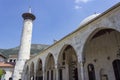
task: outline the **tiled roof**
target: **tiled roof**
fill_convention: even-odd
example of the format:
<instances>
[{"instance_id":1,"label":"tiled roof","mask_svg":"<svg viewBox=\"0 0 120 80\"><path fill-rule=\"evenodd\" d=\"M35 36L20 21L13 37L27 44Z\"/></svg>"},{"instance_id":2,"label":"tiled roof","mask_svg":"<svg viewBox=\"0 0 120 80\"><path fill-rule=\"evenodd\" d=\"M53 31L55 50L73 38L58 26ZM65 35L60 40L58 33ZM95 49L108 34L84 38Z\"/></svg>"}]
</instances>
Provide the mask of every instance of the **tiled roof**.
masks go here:
<instances>
[{"instance_id":1,"label":"tiled roof","mask_svg":"<svg viewBox=\"0 0 120 80\"><path fill-rule=\"evenodd\" d=\"M2 54L0 52L0 56L4 58L5 59L7 58Z\"/></svg>"},{"instance_id":2,"label":"tiled roof","mask_svg":"<svg viewBox=\"0 0 120 80\"><path fill-rule=\"evenodd\" d=\"M2 62L0 62L0 68L4 68L2 67L7 68L5 67L9 68L13 68L15 66L13 64Z\"/></svg>"}]
</instances>

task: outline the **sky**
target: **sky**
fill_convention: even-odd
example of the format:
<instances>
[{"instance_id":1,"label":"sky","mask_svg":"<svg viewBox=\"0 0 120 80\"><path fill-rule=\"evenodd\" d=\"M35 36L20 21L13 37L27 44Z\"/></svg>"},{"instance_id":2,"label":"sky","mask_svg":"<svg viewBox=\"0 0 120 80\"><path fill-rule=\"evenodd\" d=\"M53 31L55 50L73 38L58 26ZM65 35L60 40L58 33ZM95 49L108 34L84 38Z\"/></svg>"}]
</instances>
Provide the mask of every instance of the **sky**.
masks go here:
<instances>
[{"instance_id":1,"label":"sky","mask_svg":"<svg viewBox=\"0 0 120 80\"><path fill-rule=\"evenodd\" d=\"M19 46L20 42L23 25L23 19L21 15L26 12L28 12L28 8L31 7L32 9L32 13L36 16L36 20L33 23L32 43L33 44L48 44L50 45L54 43L53 41L55 40L59 40L68 34L72 32L77 29L80 25L80 22L87 17L94 14L95 13L101 13L105 11L117 3L120 2L120 0L0 0L0 48L3 49L7 49Z\"/></svg>"}]
</instances>

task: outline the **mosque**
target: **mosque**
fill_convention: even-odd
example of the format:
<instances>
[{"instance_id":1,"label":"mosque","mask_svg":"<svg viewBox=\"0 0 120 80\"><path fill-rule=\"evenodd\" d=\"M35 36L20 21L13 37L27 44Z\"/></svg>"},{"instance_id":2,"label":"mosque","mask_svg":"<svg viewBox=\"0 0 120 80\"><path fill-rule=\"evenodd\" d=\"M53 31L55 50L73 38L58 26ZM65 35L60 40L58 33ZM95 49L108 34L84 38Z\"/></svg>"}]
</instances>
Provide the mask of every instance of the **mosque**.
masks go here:
<instances>
[{"instance_id":1,"label":"mosque","mask_svg":"<svg viewBox=\"0 0 120 80\"><path fill-rule=\"evenodd\" d=\"M112 7L111 8L100 14L95 14L88 17L82 21L78 29L77 29L53 44L46 49L41 52L37 55L32 58L29 58L30 55L29 48L30 50L32 26L33 20L35 20L35 16L29 11L28 13L24 13L22 16L24 20L24 24L22 36L21 41L21 45L19 53L19 56L15 67L13 76L13 80L64 80L120 80L120 2Z\"/></svg>"}]
</instances>

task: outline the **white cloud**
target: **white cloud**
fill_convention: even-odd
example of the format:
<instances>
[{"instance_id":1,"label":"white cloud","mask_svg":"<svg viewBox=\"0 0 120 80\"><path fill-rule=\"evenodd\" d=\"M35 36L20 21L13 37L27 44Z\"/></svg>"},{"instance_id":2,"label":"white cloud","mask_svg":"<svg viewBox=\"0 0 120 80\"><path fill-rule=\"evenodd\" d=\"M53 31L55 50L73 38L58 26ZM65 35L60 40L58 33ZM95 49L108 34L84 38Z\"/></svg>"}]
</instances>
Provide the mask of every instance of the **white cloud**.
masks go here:
<instances>
[{"instance_id":1,"label":"white cloud","mask_svg":"<svg viewBox=\"0 0 120 80\"><path fill-rule=\"evenodd\" d=\"M74 8L77 10L83 8L81 6L77 5L76 4Z\"/></svg>"},{"instance_id":2,"label":"white cloud","mask_svg":"<svg viewBox=\"0 0 120 80\"><path fill-rule=\"evenodd\" d=\"M75 2L74 10L75 8L77 10L82 8L79 3L86 3L94 0L74 0Z\"/></svg>"},{"instance_id":3,"label":"white cloud","mask_svg":"<svg viewBox=\"0 0 120 80\"><path fill-rule=\"evenodd\" d=\"M75 0L75 3L80 3L81 2L86 3L92 0Z\"/></svg>"}]
</instances>

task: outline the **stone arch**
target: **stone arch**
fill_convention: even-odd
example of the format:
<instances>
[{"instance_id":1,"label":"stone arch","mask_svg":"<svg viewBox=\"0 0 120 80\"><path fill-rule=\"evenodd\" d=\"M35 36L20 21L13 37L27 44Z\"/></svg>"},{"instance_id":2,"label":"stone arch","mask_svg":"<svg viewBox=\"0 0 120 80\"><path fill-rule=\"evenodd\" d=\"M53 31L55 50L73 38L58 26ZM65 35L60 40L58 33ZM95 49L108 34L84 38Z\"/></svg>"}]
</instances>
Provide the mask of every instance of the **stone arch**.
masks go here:
<instances>
[{"instance_id":1,"label":"stone arch","mask_svg":"<svg viewBox=\"0 0 120 80\"><path fill-rule=\"evenodd\" d=\"M40 59L37 60L36 73L36 80L43 80L43 71L42 64L42 60Z\"/></svg>"},{"instance_id":2,"label":"stone arch","mask_svg":"<svg viewBox=\"0 0 120 80\"><path fill-rule=\"evenodd\" d=\"M114 28L101 27L97 28L96 28L89 33L86 38L84 42L83 48L82 51L82 58L84 58L84 52L85 54L84 50L85 52L85 47L87 44L95 34L101 30L110 29L108 30L113 30L119 32L120 32L120 31Z\"/></svg>"},{"instance_id":3,"label":"stone arch","mask_svg":"<svg viewBox=\"0 0 120 80\"><path fill-rule=\"evenodd\" d=\"M78 61L77 54L74 48L72 48L74 47L69 44L67 44L63 46L59 53L57 61L58 63L58 67L59 65L60 59L63 54L66 48L67 49L69 47L71 47L73 50L75 54L73 55L77 58L75 58L77 62Z\"/></svg>"},{"instance_id":4,"label":"stone arch","mask_svg":"<svg viewBox=\"0 0 120 80\"><path fill-rule=\"evenodd\" d=\"M55 80L55 61L53 55L50 53L49 53L46 58L45 63L45 80Z\"/></svg>"},{"instance_id":5,"label":"stone arch","mask_svg":"<svg viewBox=\"0 0 120 80\"><path fill-rule=\"evenodd\" d=\"M85 79L88 79L87 70L87 65L91 63L93 63L93 64L95 68L96 73L98 73L99 73L101 68L103 68L106 73L104 76L105 79L108 79L108 76L111 75L109 78L109 79L114 80L115 77L113 72L114 72L112 68L112 60L116 59L117 57L117 51L119 51L120 49L120 32L117 30L110 28L98 28L96 29L92 32L91 33L86 40L84 45L83 48L82 58L84 63L84 69L85 71L84 76L86 76ZM95 75L97 76L96 79L101 79L101 76L99 74ZM109 67L105 67L107 66L109 65ZM108 65L106 64L107 62L108 64ZM111 73L108 72L111 71Z\"/></svg>"},{"instance_id":6,"label":"stone arch","mask_svg":"<svg viewBox=\"0 0 120 80\"><path fill-rule=\"evenodd\" d=\"M34 63L32 62L30 66L30 80L34 80Z\"/></svg>"},{"instance_id":7,"label":"stone arch","mask_svg":"<svg viewBox=\"0 0 120 80\"><path fill-rule=\"evenodd\" d=\"M77 69L78 60L76 52L72 46L70 45L64 45L66 46L62 46L64 47L62 48L60 53L58 57L58 76L59 80L78 80L78 67Z\"/></svg>"}]
</instances>

